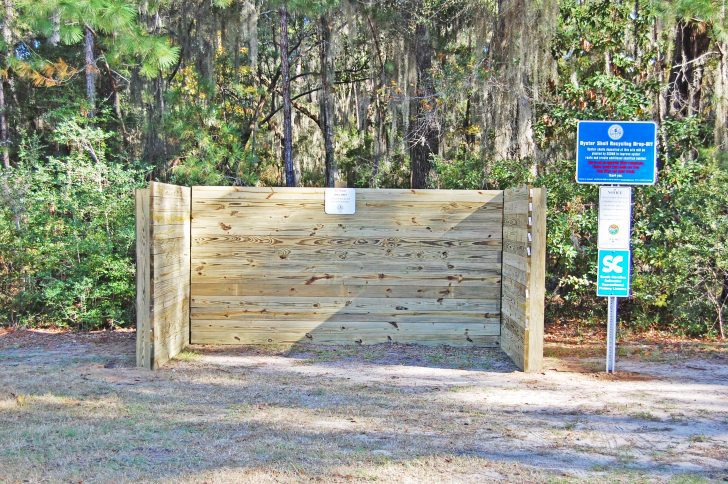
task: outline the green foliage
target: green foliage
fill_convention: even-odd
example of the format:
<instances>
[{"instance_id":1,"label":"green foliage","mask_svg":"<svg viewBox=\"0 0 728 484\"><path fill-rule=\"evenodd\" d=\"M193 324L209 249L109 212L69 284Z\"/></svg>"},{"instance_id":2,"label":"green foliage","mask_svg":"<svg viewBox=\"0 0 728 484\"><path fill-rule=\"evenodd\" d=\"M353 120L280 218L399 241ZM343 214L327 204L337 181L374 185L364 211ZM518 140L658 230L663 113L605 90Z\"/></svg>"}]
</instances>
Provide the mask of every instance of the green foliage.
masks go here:
<instances>
[{"instance_id":1,"label":"green foliage","mask_svg":"<svg viewBox=\"0 0 728 484\"><path fill-rule=\"evenodd\" d=\"M451 189L489 189L497 190L530 183L533 178L529 170L529 164L523 160L505 160L491 161L484 163L480 156L472 153L463 152L451 160L438 156L433 157L433 176L430 183L434 188Z\"/></svg>"},{"instance_id":2,"label":"green foliage","mask_svg":"<svg viewBox=\"0 0 728 484\"><path fill-rule=\"evenodd\" d=\"M261 92L253 81L251 68L243 64L235 68L229 56L221 53L216 56L214 85L206 85L192 68L184 68L170 90L169 102L174 106L166 120L166 129L175 138L184 159L174 163L174 178L177 183L207 185L256 185L265 166L260 160L260 155L267 152L259 146L255 146L258 133L251 128L258 113L256 104ZM225 86L222 90L216 86Z\"/></svg>"},{"instance_id":3,"label":"green foliage","mask_svg":"<svg viewBox=\"0 0 728 484\"><path fill-rule=\"evenodd\" d=\"M728 30L722 0L691 0L632 2L562 0L550 47L559 78L525 94L534 104L517 111L512 131L524 129L523 119L535 107L534 139L539 148L532 159L494 159L490 146L496 139L497 109L501 107L499 71L524 67L523 76L533 76L532 66L549 64L529 50L505 60L495 26L507 26L514 13L491 0L342 3L337 0L287 1L294 119L294 159L301 166L300 181L305 186L322 186L324 174L320 113L320 16L326 16L331 28L334 94L334 151L340 174L350 187L409 188L413 111L417 106L431 118L440 135L429 186L446 189L500 189L531 182L548 188L548 319L601 320L606 304L595 296L597 188L574 183L573 144L578 119L660 120L660 173L658 185L634 190L634 295L619 306L629 324L639 328L660 327L691 335L715 335L728 298L726 196L727 176L726 155L712 147L715 122L719 80L715 75ZM12 2L11 43L26 50L21 56L1 49L12 166L0 173L0 324L52 325L87 328L128 324L133 320L133 188L142 184L145 168L133 159L146 158L155 162L153 178L189 185L280 185L282 180L281 143L280 0L262 3L225 0L190 2L111 0L20 0ZM702 69L701 106L692 117L669 117L670 108L657 103L669 90L672 25L680 21L704 26L711 50L690 65ZM97 108L93 123L85 117L84 29L94 32ZM431 55L435 96L417 97L417 55ZM429 50L412 47L417 26L427 28ZM526 42L519 31L508 42Z\"/></svg>"},{"instance_id":4,"label":"green foliage","mask_svg":"<svg viewBox=\"0 0 728 484\"><path fill-rule=\"evenodd\" d=\"M710 138L710 126L701 116L680 119L666 118L661 126L660 171L657 186L636 188L633 216L633 296L621 304L621 311L631 326L642 329L659 327L690 335L717 335L717 321L726 315L725 299L728 294L725 241L728 236L726 221L728 215L725 189L728 171L723 154L705 148ZM573 145L576 122L580 119L650 119L659 86L648 73L658 58L651 28L659 12L654 4L643 5L639 15L635 15L631 4L602 1L584 2L562 1L562 13L553 48L554 55L559 59L560 88L551 93L550 103L543 106L535 131L542 145L553 144ZM598 188L575 185L573 158L547 164L545 172L535 183L548 187L548 309L551 318L580 319L602 317L605 305L595 294L595 280ZM622 39L626 31L632 35L632 48ZM607 67L605 58L612 59Z\"/></svg>"},{"instance_id":5,"label":"green foliage","mask_svg":"<svg viewBox=\"0 0 728 484\"><path fill-rule=\"evenodd\" d=\"M61 42L66 45L74 45L82 43L84 39L84 28L88 27L93 31L102 49L105 60L120 71L129 74L130 61L138 62L140 74L148 78L156 77L160 71L171 68L177 61L180 51L179 47L172 45L166 37L149 34L139 20L137 7L133 2L114 0L19 0L17 7L30 30L51 37L54 29L58 28ZM32 58L36 63L45 61L37 54ZM60 24L56 27L51 20L55 14Z\"/></svg>"},{"instance_id":6,"label":"green foliage","mask_svg":"<svg viewBox=\"0 0 728 484\"><path fill-rule=\"evenodd\" d=\"M633 246L635 263L634 294L632 311L637 324L646 327L660 325L669 327L672 331L692 335L716 335L718 331L717 322L719 317L725 317L727 308L722 306L728 290L728 226L728 195L725 189L728 184L728 166L725 155L707 149L694 160L674 160L662 170L660 182L653 188L636 191Z\"/></svg>"},{"instance_id":7,"label":"green foliage","mask_svg":"<svg viewBox=\"0 0 728 484\"><path fill-rule=\"evenodd\" d=\"M134 222L133 189L142 184L142 171L107 159L106 141L114 134L87 125L84 118L60 123L53 139L69 148L66 156L41 158L44 147L37 136L26 137L20 147L20 162L17 167L0 172L2 202L0 208L0 323L41 326L65 326L77 329L89 329L127 325L132 321L135 289L134 276ZM90 156L92 149L98 161Z\"/></svg>"}]
</instances>

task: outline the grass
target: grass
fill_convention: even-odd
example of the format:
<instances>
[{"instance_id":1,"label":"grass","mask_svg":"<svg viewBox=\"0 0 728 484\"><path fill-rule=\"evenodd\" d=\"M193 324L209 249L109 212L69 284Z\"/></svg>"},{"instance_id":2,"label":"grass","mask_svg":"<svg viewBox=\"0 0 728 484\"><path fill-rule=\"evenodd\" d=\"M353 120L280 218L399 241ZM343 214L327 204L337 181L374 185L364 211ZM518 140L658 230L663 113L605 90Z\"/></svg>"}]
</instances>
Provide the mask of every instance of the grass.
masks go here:
<instances>
[{"instance_id":1,"label":"grass","mask_svg":"<svg viewBox=\"0 0 728 484\"><path fill-rule=\"evenodd\" d=\"M682 379L665 388L664 380L615 381L598 379L592 372L562 367L531 376L516 372L502 354L495 350L428 348L384 345L372 347L266 347L225 349L193 347L158 372L134 369L134 335L123 335L104 343L63 341L57 349L53 339L11 349L0 339L0 481L125 481L266 482L317 480L328 482L460 481L481 482L508 480L523 482L623 482L681 479L720 479L724 474L708 456L728 451L728 430L720 385L698 385ZM655 420L669 397L672 412L679 414L693 434L651 425L648 439L643 438L646 420ZM704 471L686 474L677 459L659 460L669 449L691 448L678 459ZM668 362L648 362L644 371L672 372ZM680 399L684 395L700 395L702 400Z\"/></svg>"},{"instance_id":2,"label":"grass","mask_svg":"<svg viewBox=\"0 0 728 484\"><path fill-rule=\"evenodd\" d=\"M198 352L188 350L184 350L176 355L174 359L187 362L190 362L198 360L200 356Z\"/></svg>"},{"instance_id":3,"label":"grass","mask_svg":"<svg viewBox=\"0 0 728 484\"><path fill-rule=\"evenodd\" d=\"M638 411L640 412L635 412L630 415L632 418L642 420L653 421L657 422L662 420L661 418L655 415L648 411Z\"/></svg>"}]
</instances>

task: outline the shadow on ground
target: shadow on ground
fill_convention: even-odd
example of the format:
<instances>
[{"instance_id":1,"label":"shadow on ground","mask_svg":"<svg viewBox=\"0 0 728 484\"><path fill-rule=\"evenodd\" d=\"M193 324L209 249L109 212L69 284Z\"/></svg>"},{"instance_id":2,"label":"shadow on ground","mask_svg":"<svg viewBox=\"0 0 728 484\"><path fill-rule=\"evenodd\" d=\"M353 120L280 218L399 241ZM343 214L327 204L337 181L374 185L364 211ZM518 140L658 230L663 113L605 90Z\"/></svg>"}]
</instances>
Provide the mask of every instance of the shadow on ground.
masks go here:
<instances>
[{"instance_id":1,"label":"shadow on ground","mask_svg":"<svg viewBox=\"0 0 728 484\"><path fill-rule=\"evenodd\" d=\"M603 379L596 373L578 373L550 358L545 374L520 374L499 350L439 348L398 345L343 347L297 346L290 348L232 347L225 348L193 347L159 372L134 369L134 333L63 334L13 333L0 336L0 480L114 480L279 481L320 479L327 481L376 480L487 481L507 479L516 481L634 479L664 481L680 476L714 479L725 477L725 457L728 453L728 364L722 360L667 362L621 361L629 379ZM688 366L704 367L694 379Z\"/></svg>"}]
</instances>

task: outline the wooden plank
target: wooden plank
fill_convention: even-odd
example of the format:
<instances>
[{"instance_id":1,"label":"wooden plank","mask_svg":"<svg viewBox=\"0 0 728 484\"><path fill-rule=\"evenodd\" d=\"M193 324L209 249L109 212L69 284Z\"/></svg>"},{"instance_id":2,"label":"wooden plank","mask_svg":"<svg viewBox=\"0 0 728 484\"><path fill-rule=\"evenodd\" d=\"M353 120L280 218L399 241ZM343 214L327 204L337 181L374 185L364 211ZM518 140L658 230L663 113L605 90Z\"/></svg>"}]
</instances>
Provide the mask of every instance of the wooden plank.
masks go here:
<instances>
[{"instance_id":1,"label":"wooden plank","mask_svg":"<svg viewBox=\"0 0 728 484\"><path fill-rule=\"evenodd\" d=\"M528 273L516 267L514 267L504 262L502 266L502 274L504 279L510 279L523 285L528 285Z\"/></svg>"},{"instance_id":2,"label":"wooden plank","mask_svg":"<svg viewBox=\"0 0 728 484\"><path fill-rule=\"evenodd\" d=\"M502 231L503 235L503 240L518 242L525 244L529 243L528 237L529 231L527 227L516 227L510 226L506 227L504 226Z\"/></svg>"},{"instance_id":3,"label":"wooden plank","mask_svg":"<svg viewBox=\"0 0 728 484\"><path fill-rule=\"evenodd\" d=\"M500 284L501 278L500 269L495 269L489 273L473 274L413 274L403 274L395 272L381 273L341 273L337 274L323 273L276 273L264 276L265 284L306 285L381 285L430 286L439 287L476 286L481 287L493 284ZM212 283L251 284L262 281L260 274L254 275L222 274L214 275L200 274L192 272L192 283Z\"/></svg>"},{"instance_id":4,"label":"wooden plank","mask_svg":"<svg viewBox=\"0 0 728 484\"><path fill-rule=\"evenodd\" d=\"M157 182L150 182L150 193L152 197L155 197L167 199L178 199L191 200L191 191L189 187L186 187L163 183Z\"/></svg>"},{"instance_id":5,"label":"wooden plank","mask_svg":"<svg viewBox=\"0 0 728 484\"><path fill-rule=\"evenodd\" d=\"M178 198L160 197L151 197L151 203L152 211L161 212L165 212L184 211L189 213L191 209L191 199L189 196L182 198Z\"/></svg>"},{"instance_id":6,"label":"wooden plank","mask_svg":"<svg viewBox=\"0 0 728 484\"><path fill-rule=\"evenodd\" d=\"M499 328L503 202L502 191L357 190L357 213L352 216L331 216L323 213L323 189L296 188L194 187L192 201L192 289L191 315L193 336L197 334L198 321L213 321L218 335L209 341L237 342L223 323L245 327L255 342L266 343L270 339L297 341L306 335L283 327L302 321L317 328L327 325L343 326L375 324L366 336L381 342L403 337L381 333L385 329L414 325L428 321L451 326L449 330L441 329L434 338L425 330L420 339L472 344L460 334L451 335L456 325L492 323ZM351 335L342 335L319 332L317 337L329 342L354 342ZM495 344L492 334L479 343Z\"/></svg>"},{"instance_id":7,"label":"wooden plank","mask_svg":"<svg viewBox=\"0 0 728 484\"><path fill-rule=\"evenodd\" d=\"M294 311L301 310L308 311L312 309L353 312L357 311L376 312L383 309L402 311L457 311L480 312L497 312L500 304L497 298L473 300L469 299L421 298L365 298L361 297L353 298L321 297L316 298L296 296L290 296L283 298L264 296L198 296L192 297L191 304L193 308L213 307L231 309L241 308L251 311Z\"/></svg>"},{"instance_id":8,"label":"wooden plank","mask_svg":"<svg viewBox=\"0 0 728 484\"><path fill-rule=\"evenodd\" d=\"M192 211L193 219L198 217L222 213L236 215L244 212L258 214L261 210L270 211L278 211L288 214L295 211L309 213L324 214L324 201L323 196L314 200L309 199L287 200L256 200L217 198L201 198L196 195L192 200ZM363 200L359 207L359 212L369 215L376 214L392 215L392 213L423 214L453 214L485 211L497 214L502 214L502 203L496 202L472 202L441 200L437 201L422 201L406 199L398 200ZM353 216L345 215L327 216L327 218L344 219L354 218L357 214Z\"/></svg>"},{"instance_id":9,"label":"wooden plank","mask_svg":"<svg viewBox=\"0 0 728 484\"><path fill-rule=\"evenodd\" d=\"M500 331L500 321L495 318L484 322L453 322L447 323L428 321L419 321L406 323L362 321L354 320L346 324L330 321L292 320L278 322L274 321L219 320L197 320L192 323L198 327L204 327L211 331L225 331L229 330L244 331L248 330L255 331L294 331L303 330L307 332L317 330L335 332L355 329L364 332L371 332L379 330L395 330L401 332L431 332L452 333L466 330L487 332L487 334L498 335Z\"/></svg>"},{"instance_id":10,"label":"wooden plank","mask_svg":"<svg viewBox=\"0 0 728 484\"><path fill-rule=\"evenodd\" d=\"M194 320L193 325L193 344L274 344L304 342L322 344L370 344L388 342L431 344L459 344L463 345L496 344L500 331L500 323L447 325L419 322L406 325L395 325L388 323L355 323L345 325L329 322L294 321L270 324L210 321Z\"/></svg>"},{"instance_id":11,"label":"wooden plank","mask_svg":"<svg viewBox=\"0 0 728 484\"><path fill-rule=\"evenodd\" d=\"M529 257L529 253L528 249L530 245L525 241L515 241L511 239L503 239L503 253L508 253L517 255L523 257Z\"/></svg>"},{"instance_id":12,"label":"wooden plank","mask_svg":"<svg viewBox=\"0 0 728 484\"><path fill-rule=\"evenodd\" d=\"M502 321L501 346L518 367L528 372L541 372L543 357L543 339L545 279L546 221L545 188L519 189L504 191L504 210L502 286Z\"/></svg>"},{"instance_id":13,"label":"wooden plank","mask_svg":"<svg viewBox=\"0 0 728 484\"><path fill-rule=\"evenodd\" d=\"M151 217L152 259L150 263L152 270L152 280L155 290L153 295L151 316L153 332L154 349L152 367L159 368L181 351L189 342L190 261L191 227L190 215L191 193L190 188L157 183L150 184L151 195Z\"/></svg>"},{"instance_id":14,"label":"wooden plank","mask_svg":"<svg viewBox=\"0 0 728 484\"><path fill-rule=\"evenodd\" d=\"M352 215L337 216L333 221L330 215L318 210L285 211L278 209L274 211L264 208L260 209L238 209L227 212L209 212L194 213L192 219L196 225L203 226L208 225L215 226L221 223L232 225L239 223L255 226L277 226L286 225L305 226L321 224L331 224L343 229L366 227L383 227L420 229L459 226L466 225L470 226L491 224L498 225L502 219L502 212L498 210L482 210L445 213L407 209L400 212L371 211L367 209ZM173 209L163 213L174 213Z\"/></svg>"},{"instance_id":15,"label":"wooden plank","mask_svg":"<svg viewBox=\"0 0 728 484\"><path fill-rule=\"evenodd\" d=\"M496 190L427 190L375 189L356 189L357 209L360 202L369 201L375 201L396 202L400 200L434 201L473 202L502 202L503 192ZM316 201L323 200L325 188L252 187L211 187L195 186L194 191L194 196L199 199L209 198L232 200L238 199L279 201L284 200L307 200Z\"/></svg>"},{"instance_id":16,"label":"wooden plank","mask_svg":"<svg viewBox=\"0 0 728 484\"><path fill-rule=\"evenodd\" d=\"M228 250L232 243L236 246L261 247L269 246L281 249L299 247L363 248L361 246L382 247L386 249L415 249L440 248L444 250L468 248L474 250L481 248L501 248L501 234L484 234L479 238L467 240L446 237L442 238L423 237L413 238L389 236L377 237L364 237L350 236L328 237L314 236L308 237L275 236L267 235L263 236L218 234L214 235L201 235L193 226L192 233L192 243L196 253L203 246L213 248L217 250Z\"/></svg>"},{"instance_id":17,"label":"wooden plank","mask_svg":"<svg viewBox=\"0 0 728 484\"><path fill-rule=\"evenodd\" d=\"M529 258L526 256L517 255L512 253L505 252L502 257L502 261L503 265L507 265L512 267L520 271L525 272L529 272Z\"/></svg>"},{"instance_id":18,"label":"wooden plank","mask_svg":"<svg viewBox=\"0 0 728 484\"><path fill-rule=\"evenodd\" d=\"M544 312L545 302L546 226L546 188L532 188L531 193L532 219L532 236L529 285L529 310L526 340L527 344L524 350L524 371L531 372L541 372L543 367Z\"/></svg>"},{"instance_id":19,"label":"wooden plank","mask_svg":"<svg viewBox=\"0 0 728 484\"><path fill-rule=\"evenodd\" d=\"M502 314L500 334L500 347L511 359L518 368L524 369L524 344L525 336L524 329L507 316Z\"/></svg>"},{"instance_id":20,"label":"wooden plank","mask_svg":"<svg viewBox=\"0 0 728 484\"><path fill-rule=\"evenodd\" d=\"M152 255L163 255L181 253L185 251L189 253L190 251L190 246L191 242L189 237L185 237L183 233L183 237L161 239L159 238L152 240Z\"/></svg>"},{"instance_id":21,"label":"wooden plank","mask_svg":"<svg viewBox=\"0 0 728 484\"><path fill-rule=\"evenodd\" d=\"M150 198L149 189L137 189L135 193L136 229L136 360L136 366L151 369L152 365L152 353L151 304L151 296L152 288L150 260L151 256L150 244L150 216L149 212Z\"/></svg>"},{"instance_id":22,"label":"wooden plank","mask_svg":"<svg viewBox=\"0 0 728 484\"><path fill-rule=\"evenodd\" d=\"M327 248L308 248L296 247L292 249L280 249L269 247L251 247L234 245L224 248L220 247L212 250L207 247L197 247L191 265L203 263L226 263L232 260L236 262L242 261L249 264L257 264L280 260L291 263L306 264L335 261L359 263L368 263L374 260L401 263L413 263L421 261L446 263L468 263L501 262L501 251L489 248L476 250L462 249L454 252L446 250L426 248L421 250L399 250L380 247L348 248L341 249Z\"/></svg>"},{"instance_id":23,"label":"wooden plank","mask_svg":"<svg viewBox=\"0 0 728 484\"><path fill-rule=\"evenodd\" d=\"M403 237L452 238L470 240L480 240L497 237L502 232L500 221L483 224L434 227L425 226L416 228L408 227L365 226L349 227L332 224L291 225L276 225L272 224L258 225L250 224L243 221L239 223L232 223L220 222L213 224L195 224L193 237L208 236L236 236L240 237L253 236L271 236L278 237L282 236L313 237L356 237L360 238L379 237Z\"/></svg>"},{"instance_id":24,"label":"wooden plank","mask_svg":"<svg viewBox=\"0 0 728 484\"><path fill-rule=\"evenodd\" d=\"M214 307L192 307L190 313L192 320L226 320L249 321L276 321L297 320L330 321L344 322L353 321L375 321L405 323L411 322L430 321L442 323L463 322L485 322L498 318L500 314L497 310L490 312L467 311L401 310L394 308L380 308L375 311L342 309L323 309L275 310L271 309L259 310L240 308ZM498 304L495 300L492 305L497 308Z\"/></svg>"},{"instance_id":25,"label":"wooden plank","mask_svg":"<svg viewBox=\"0 0 728 484\"><path fill-rule=\"evenodd\" d=\"M490 299L496 299L500 297L500 288L495 283L484 287L476 286L440 287L368 285L293 285L258 283L245 284L207 283L193 283L191 289L192 298L200 296L257 296L282 297L292 296L313 298L324 297L400 298L406 297L414 299L419 298Z\"/></svg>"},{"instance_id":26,"label":"wooden plank","mask_svg":"<svg viewBox=\"0 0 728 484\"><path fill-rule=\"evenodd\" d=\"M190 219L189 210L182 210L178 208L173 210L161 211L154 210L152 217L152 222L156 225L169 225L188 224Z\"/></svg>"},{"instance_id":27,"label":"wooden plank","mask_svg":"<svg viewBox=\"0 0 728 484\"><path fill-rule=\"evenodd\" d=\"M190 222L182 224L158 225L152 225L152 236L154 239L154 243L161 240L174 239L180 238L183 239L190 239Z\"/></svg>"},{"instance_id":28,"label":"wooden plank","mask_svg":"<svg viewBox=\"0 0 728 484\"><path fill-rule=\"evenodd\" d=\"M388 272L394 272L401 275L433 274L460 274L467 275L500 274L501 264L499 260L485 262L427 261L386 261L369 263L334 259L329 262L314 262L306 264L295 260L277 260L261 261L241 259L236 259L225 262L195 262L193 269L197 276L223 276L229 274L234 274L240 276L269 273L282 274L303 272L308 273L348 274L353 273L363 274L370 273L382 274Z\"/></svg>"},{"instance_id":29,"label":"wooden plank","mask_svg":"<svg viewBox=\"0 0 728 484\"><path fill-rule=\"evenodd\" d=\"M504 190L503 215L502 296L501 328L500 345L502 349L520 369L524 369L525 360L524 355L525 342L524 337L528 311L527 288L529 283L530 259L528 255L529 237L529 191L527 187Z\"/></svg>"}]
</instances>

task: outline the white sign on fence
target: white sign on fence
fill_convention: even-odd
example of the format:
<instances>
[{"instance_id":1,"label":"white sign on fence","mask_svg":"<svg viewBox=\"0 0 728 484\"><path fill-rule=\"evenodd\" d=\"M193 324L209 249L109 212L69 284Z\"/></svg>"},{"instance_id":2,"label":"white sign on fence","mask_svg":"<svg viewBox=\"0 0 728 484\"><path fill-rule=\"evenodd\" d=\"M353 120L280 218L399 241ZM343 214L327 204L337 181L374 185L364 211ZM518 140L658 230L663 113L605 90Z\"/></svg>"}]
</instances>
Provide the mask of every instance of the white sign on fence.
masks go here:
<instances>
[{"instance_id":1,"label":"white sign on fence","mask_svg":"<svg viewBox=\"0 0 728 484\"><path fill-rule=\"evenodd\" d=\"M325 188L325 214L354 214L356 203L355 189L351 188Z\"/></svg>"},{"instance_id":2,"label":"white sign on fence","mask_svg":"<svg viewBox=\"0 0 728 484\"><path fill-rule=\"evenodd\" d=\"M630 249L631 217L632 187L604 187L600 187L599 208L598 239L598 249Z\"/></svg>"}]
</instances>

